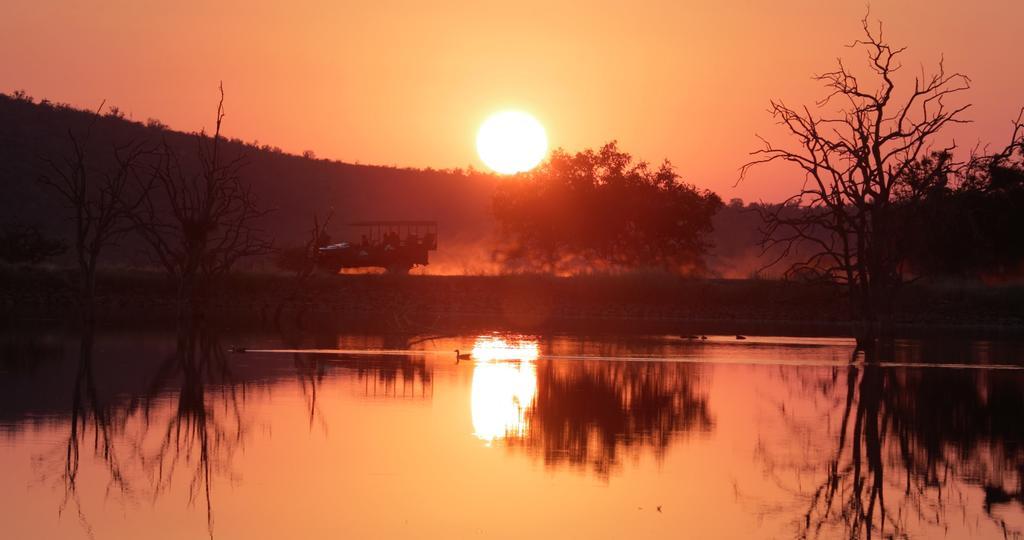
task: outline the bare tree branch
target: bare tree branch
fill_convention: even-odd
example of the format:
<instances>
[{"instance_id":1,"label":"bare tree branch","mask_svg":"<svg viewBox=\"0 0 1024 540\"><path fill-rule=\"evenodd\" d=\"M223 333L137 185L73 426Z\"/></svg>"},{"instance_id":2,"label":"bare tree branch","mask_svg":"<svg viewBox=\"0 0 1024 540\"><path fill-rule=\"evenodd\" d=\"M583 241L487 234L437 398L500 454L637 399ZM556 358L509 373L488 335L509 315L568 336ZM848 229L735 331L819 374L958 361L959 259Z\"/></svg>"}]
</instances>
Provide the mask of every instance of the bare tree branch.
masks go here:
<instances>
[{"instance_id":1,"label":"bare tree branch","mask_svg":"<svg viewBox=\"0 0 1024 540\"><path fill-rule=\"evenodd\" d=\"M221 128L225 116L223 87L221 84L213 137L201 132L195 135L195 156L182 156L179 151L165 140L149 177L136 184L136 193L141 200L131 215L136 229L149 246L153 260L165 269L177 286L179 308L197 308L210 292L210 282L231 271L241 259L269 252L271 244L255 223L268 212L259 208L251 186L239 175L246 162L241 155L226 159L223 155Z\"/></svg>"},{"instance_id":2,"label":"bare tree branch","mask_svg":"<svg viewBox=\"0 0 1024 540\"><path fill-rule=\"evenodd\" d=\"M953 146L937 150L933 145L937 135L950 125L967 122L962 118L970 105L950 106L945 102L970 88L970 79L961 73L947 73L941 60L935 73L916 76L910 93L900 100L896 79L905 47L894 47L884 40L880 23L875 31L866 17L862 20L863 36L848 46L865 52L871 83L865 82L839 59L837 69L814 77L828 90L816 110L791 108L780 101L771 101L769 112L794 140L791 146L780 147L762 138L762 148L751 153L753 159L740 168L740 182L754 166L775 162L789 163L804 174L804 187L784 204L763 208L763 250L772 254L770 265L787 262L786 276L805 275L810 272L846 286L855 318L871 326L881 318L883 325L891 314L892 299L901 283L902 234L893 209L925 194L913 180L926 167L931 177L942 177L961 166L950 159Z\"/></svg>"}]
</instances>

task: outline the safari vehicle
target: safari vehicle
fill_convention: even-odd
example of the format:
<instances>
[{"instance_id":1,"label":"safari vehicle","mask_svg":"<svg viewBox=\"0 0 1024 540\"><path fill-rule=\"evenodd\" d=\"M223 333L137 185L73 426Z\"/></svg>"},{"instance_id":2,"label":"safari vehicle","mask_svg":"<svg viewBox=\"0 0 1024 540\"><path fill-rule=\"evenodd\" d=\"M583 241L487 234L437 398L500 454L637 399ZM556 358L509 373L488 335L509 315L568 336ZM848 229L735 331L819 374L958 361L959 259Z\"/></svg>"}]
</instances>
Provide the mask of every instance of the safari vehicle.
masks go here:
<instances>
[{"instance_id":1,"label":"safari vehicle","mask_svg":"<svg viewBox=\"0 0 1024 540\"><path fill-rule=\"evenodd\" d=\"M429 265L428 252L437 250L437 223L433 221L362 221L350 223L349 227L356 229L359 240L354 242L343 242L320 247L318 264L322 270L332 273L338 273L347 268L383 268L390 273L407 274L415 265Z\"/></svg>"}]
</instances>

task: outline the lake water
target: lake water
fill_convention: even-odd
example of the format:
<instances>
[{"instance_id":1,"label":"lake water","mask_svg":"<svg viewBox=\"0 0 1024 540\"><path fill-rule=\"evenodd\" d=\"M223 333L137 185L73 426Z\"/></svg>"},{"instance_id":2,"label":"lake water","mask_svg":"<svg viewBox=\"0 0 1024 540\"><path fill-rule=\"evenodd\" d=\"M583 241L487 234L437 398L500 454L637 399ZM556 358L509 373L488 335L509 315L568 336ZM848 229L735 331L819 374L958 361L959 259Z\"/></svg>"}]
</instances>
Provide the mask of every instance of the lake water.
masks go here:
<instances>
[{"instance_id":1,"label":"lake water","mask_svg":"<svg viewBox=\"0 0 1024 540\"><path fill-rule=\"evenodd\" d=\"M781 538L808 537L1015 538L1024 530L1024 347L1014 342L897 341L855 358L848 339L712 336L705 340L674 336L589 336L488 333L462 336L225 334L103 330L83 339L73 333L39 330L3 336L0 366L0 538L678 538ZM456 361L455 348L469 357ZM228 352L243 344L247 353Z\"/></svg>"}]
</instances>

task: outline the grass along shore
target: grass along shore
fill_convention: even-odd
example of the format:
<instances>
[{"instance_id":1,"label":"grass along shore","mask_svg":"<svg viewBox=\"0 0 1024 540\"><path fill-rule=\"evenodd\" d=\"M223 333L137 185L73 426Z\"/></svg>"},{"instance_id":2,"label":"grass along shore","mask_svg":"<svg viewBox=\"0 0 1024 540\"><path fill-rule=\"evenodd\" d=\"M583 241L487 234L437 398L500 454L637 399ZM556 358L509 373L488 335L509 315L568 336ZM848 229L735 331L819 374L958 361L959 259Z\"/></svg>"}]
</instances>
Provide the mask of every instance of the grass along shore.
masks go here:
<instances>
[{"instance_id":1,"label":"grass along shore","mask_svg":"<svg viewBox=\"0 0 1024 540\"><path fill-rule=\"evenodd\" d=\"M388 326L417 325L416 321L476 321L508 328L557 327L586 322L585 328L641 323L650 327L681 328L723 326L730 332L756 333L758 327L777 328L793 325L841 336L849 327L849 315L841 288L832 285L766 280L689 279L661 273L639 273L561 277L537 275L465 276L319 275L310 278L297 296L295 278L281 273L239 273L222 280L208 302L208 313L260 321L298 316L343 321L375 319ZM908 284L896 305L897 328L925 330L957 329L1024 335L1024 286L942 282ZM54 268L0 267L0 309L7 320L39 318L66 319L75 314L71 272ZM166 318L174 312L174 290L162 273L134 270L107 270L98 274L98 315L108 321Z\"/></svg>"}]
</instances>

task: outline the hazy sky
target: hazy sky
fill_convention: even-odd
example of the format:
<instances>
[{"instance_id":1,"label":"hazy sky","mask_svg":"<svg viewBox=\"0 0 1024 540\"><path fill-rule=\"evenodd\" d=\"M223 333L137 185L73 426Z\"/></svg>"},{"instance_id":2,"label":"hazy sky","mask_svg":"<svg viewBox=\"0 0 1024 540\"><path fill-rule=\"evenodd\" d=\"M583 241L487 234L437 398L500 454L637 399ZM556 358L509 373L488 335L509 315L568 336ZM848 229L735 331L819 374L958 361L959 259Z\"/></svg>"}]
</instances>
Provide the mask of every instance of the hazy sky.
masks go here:
<instances>
[{"instance_id":1,"label":"hazy sky","mask_svg":"<svg viewBox=\"0 0 1024 540\"><path fill-rule=\"evenodd\" d=\"M226 134L299 152L310 148L319 156L364 163L441 168L480 164L473 145L476 129L489 112L516 107L533 113L546 127L552 144L575 150L617 138L624 149L651 161L671 158L689 182L716 190L724 197L775 200L793 189L794 177L782 169L764 169L734 189L737 168L758 144L755 133L772 136L775 131L766 110L769 98L780 97L793 104L810 103L823 93L810 75L833 68L836 56L851 54L843 45L859 36L864 1L744 0L637 2L505 2L338 2L74 1L4 0L0 12L0 91L23 89L35 96L92 108L105 99L137 119L158 118L175 129L193 130L212 125L218 81L223 80L227 94ZM956 133L959 144L972 147L978 140L1005 142L1009 121L1024 102L1024 74L1019 57L1024 1L891 0L872 2L872 16L883 19L892 42L909 45L903 76L935 63L944 53L947 69L961 71L973 78L970 117L976 122Z\"/></svg>"}]
</instances>

